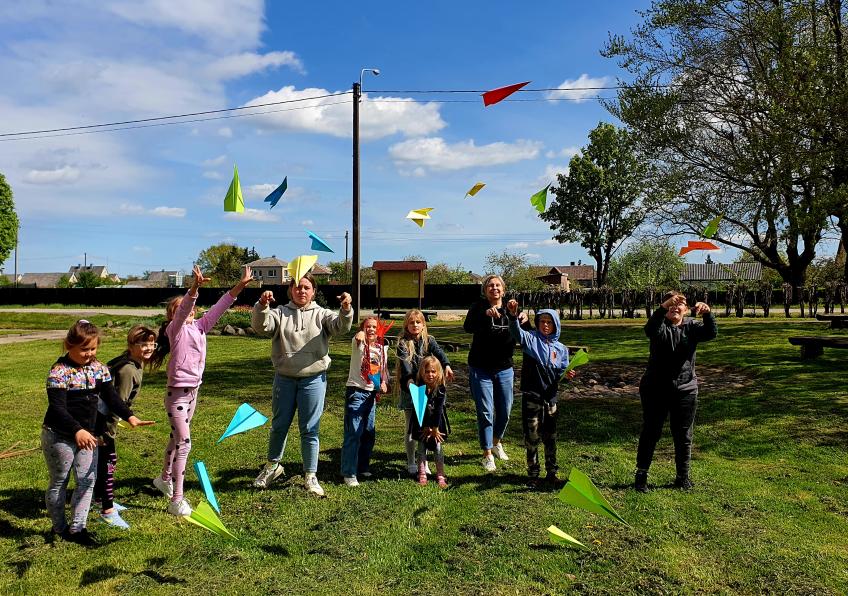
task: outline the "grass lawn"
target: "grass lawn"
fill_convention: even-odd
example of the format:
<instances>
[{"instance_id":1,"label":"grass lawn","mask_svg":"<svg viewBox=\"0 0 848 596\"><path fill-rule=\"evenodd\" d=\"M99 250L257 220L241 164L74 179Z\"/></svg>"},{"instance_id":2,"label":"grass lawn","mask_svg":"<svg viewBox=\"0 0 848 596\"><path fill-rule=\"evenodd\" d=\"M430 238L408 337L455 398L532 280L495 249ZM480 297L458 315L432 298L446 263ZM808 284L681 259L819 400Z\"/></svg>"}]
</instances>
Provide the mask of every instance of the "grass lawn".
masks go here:
<instances>
[{"instance_id":1,"label":"grass lawn","mask_svg":"<svg viewBox=\"0 0 848 596\"><path fill-rule=\"evenodd\" d=\"M215 443L239 404L246 401L270 415L271 370L268 339L210 336L206 374L193 427L191 459L205 460L222 509L222 520L239 538L227 541L165 514L166 501L148 485L157 473L169 430L162 406L164 374L147 375L135 411L160 423L153 427L119 433L116 499L128 506L129 533L108 528L91 519L89 526L104 545L90 550L48 538L50 525L43 502L47 473L40 451L0 462L0 593L7 594L285 594L290 593L405 594L718 593L843 594L848 592L848 406L844 388L846 352L828 349L816 360L804 362L785 338L797 334L834 334L820 325L788 321L752 325L750 320L719 319L719 339L699 348L699 363L734 373L704 382L695 432L692 492L667 489L674 476L673 453L667 432L659 446L650 480L655 489L643 496L630 489L641 415L637 396L581 397L560 402L559 459L564 475L572 465L587 473L631 526L627 527L560 503L552 490L532 490L526 487L518 397L505 443L512 458L490 477L482 473L471 399L466 385L448 388L453 432L446 445L449 490L419 486L406 477L402 451L403 418L390 396L378 407L374 478L355 489L342 486L338 475L343 425L343 395L350 351L348 339L334 342L325 415L322 420L319 477L329 498L309 498L302 489L298 431L294 427L284 459L287 475L263 493L248 486L265 459L268 426ZM19 448L36 447L46 402L43 380L60 351L56 341L0 345L0 450L20 440ZM594 371L602 373L606 365L642 365L648 348L640 326L564 325L565 343L591 346ZM6 314L1 328L65 328L76 317ZM553 523L591 547L584 552L550 544L545 529ZM99 353L104 362L123 349L124 326L108 333ZM435 337L468 342L460 323L435 323L430 329ZM189 470L186 495L196 505L203 493ZM464 372L466 352L449 354L458 372ZM127 324L136 318L105 316L92 319ZM742 374L749 383L730 382Z\"/></svg>"}]
</instances>

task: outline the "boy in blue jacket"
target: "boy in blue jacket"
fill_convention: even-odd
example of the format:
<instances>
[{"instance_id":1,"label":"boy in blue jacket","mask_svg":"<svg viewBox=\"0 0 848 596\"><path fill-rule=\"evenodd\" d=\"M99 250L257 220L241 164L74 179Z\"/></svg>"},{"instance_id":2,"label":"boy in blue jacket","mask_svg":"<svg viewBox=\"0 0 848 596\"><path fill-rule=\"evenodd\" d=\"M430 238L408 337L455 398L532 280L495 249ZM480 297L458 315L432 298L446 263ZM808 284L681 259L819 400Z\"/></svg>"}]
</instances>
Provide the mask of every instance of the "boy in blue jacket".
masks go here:
<instances>
[{"instance_id":1,"label":"boy in blue jacket","mask_svg":"<svg viewBox=\"0 0 848 596\"><path fill-rule=\"evenodd\" d=\"M518 317L518 302L511 299L507 305L510 316L510 333L520 345L524 354L520 388L522 392L522 419L527 459L528 473L531 485L537 484L540 472L538 452L539 441L543 443L545 455L546 481L553 484L558 482L556 453L557 429L557 394L559 379L569 362L568 350L559 340L561 329L558 314L548 308L537 312L535 318L536 329L529 331L522 329ZM573 378L575 371L570 371L567 378Z\"/></svg>"}]
</instances>

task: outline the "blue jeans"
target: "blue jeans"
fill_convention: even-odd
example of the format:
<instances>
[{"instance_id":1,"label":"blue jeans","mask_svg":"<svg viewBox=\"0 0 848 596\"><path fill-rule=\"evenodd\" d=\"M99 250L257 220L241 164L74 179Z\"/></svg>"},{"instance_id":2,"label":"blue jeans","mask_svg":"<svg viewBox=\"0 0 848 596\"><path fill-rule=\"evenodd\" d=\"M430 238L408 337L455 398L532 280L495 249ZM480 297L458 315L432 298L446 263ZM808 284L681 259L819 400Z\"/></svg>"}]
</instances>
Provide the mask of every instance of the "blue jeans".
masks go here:
<instances>
[{"instance_id":1,"label":"blue jeans","mask_svg":"<svg viewBox=\"0 0 848 596\"><path fill-rule=\"evenodd\" d=\"M352 477L369 470L371 454L375 443L375 420L376 414L375 399L376 391L371 392L355 387L348 386L346 390L344 424L344 436L341 457L341 472L344 477Z\"/></svg>"},{"instance_id":2,"label":"blue jeans","mask_svg":"<svg viewBox=\"0 0 848 596\"><path fill-rule=\"evenodd\" d=\"M85 529L96 477L97 465L97 449L79 449L74 440L61 437L50 429L43 427L41 434L41 445L48 468L49 482L45 497L45 504L51 518L53 532L60 533L68 527L73 533ZM72 472L76 481L76 486L71 499L71 523L69 527L65 515L65 499L67 486Z\"/></svg>"},{"instance_id":3,"label":"blue jeans","mask_svg":"<svg viewBox=\"0 0 848 596\"><path fill-rule=\"evenodd\" d=\"M304 473L315 473L317 469L319 446L319 426L324 407L326 388L326 373L301 378L285 377L275 373L272 397L272 419L267 460L278 462L282 459L287 440L287 436L297 409Z\"/></svg>"},{"instance_id":4,"label":"blue jeans","mask_svg":"<svg viewBox=\"0 0 848 596\"><path fill-rule=\"evenodd\" d=\"M499 371L491 371L469 366L469 382L473 398L475 402L480 446L484 450L492 449L494 439L502 439L508 423L513 402L513 385L514 371L512 367Z\"/></svg>"}]
</instances>

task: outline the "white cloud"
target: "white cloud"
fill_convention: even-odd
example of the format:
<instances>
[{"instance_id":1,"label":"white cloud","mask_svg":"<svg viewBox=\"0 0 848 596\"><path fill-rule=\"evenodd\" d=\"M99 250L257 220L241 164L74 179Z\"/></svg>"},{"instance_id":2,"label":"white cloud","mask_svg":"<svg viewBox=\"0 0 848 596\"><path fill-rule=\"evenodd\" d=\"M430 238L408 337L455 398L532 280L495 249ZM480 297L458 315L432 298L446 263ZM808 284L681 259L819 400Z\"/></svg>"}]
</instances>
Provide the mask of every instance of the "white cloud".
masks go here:
<instances>
[{"instance_id":1,"label":"white cloud","mask_svg":"<svg viewBox=\"0 0 848 596\"><path fill-rule=\"evenodd\" d=\"M575 80L568 79L559 85L557 90L553 91L547 93L547 98L552 100L561 99L565 99L574 100L576 104L583 102L601 95L601 90L596 88L609 86L612 81L611 77L606 76L598 77L591 77L585 73Z\"/></svg>"},{"instance_id":2,"label":"white cloud","mask_svg":"<svg viewBox=\"0 0 848 596\"><path fill-rule=\"evenodd\" d=\"M372 140L400 133L406 136L419 136L433 133L447 126L439 114L439 105L434 103L420 103L408 98L368 98L372 100L392 99L385 103L363 102L361 106L360 137L364 140ZM351 96L346 94L337 96L283 105L253 119L265 127L332 135L343 138L352 136L351 121ZM298 91L294 86L286 86L277 91L271 91L246 103L247 106L295 100L331 94L328 90L320 88L306 88Z\"/></svg>"},{"instance_id":3,"label":"white cloud","mask_svg":"<svg viewBox=\"0 0 848 596\"><path fill-rule=\"evenodd\" d=\"M211 78L221 80L229 80L264 70L287 66L300 73L304 73L303 64L294 52L288 51L276 51L263 54L248 52L226 56L214 61L206 67L205 72Z\"/></svg>"},{"instance_id":4,"label":"white cloud","mask_svg":"<svg viewBox=\"0 0 848 596\"><path fill-rule=\"evenodd\" d=\"M235 212L228 212L223 215L229 219L252 221L259 222L274 222L279 221L279 217L267 211L258 209L246 208L243 212L239 213Z\"/></svg>"},{"instance_id":5,"label":"white cloud","mask_svg":"<svg viewBox=\"0 0 848 596\"><path fill-rule=\"evenodd\" d=\"M155 216L168 217L175 217L180 218L185 216L187 211L185 208L175 207L158 206L148 211L148 213Z\"/></svg>"},{"instance_id":6,"label":"white cloud","mask_svg":"<svg viewBox=\"0 0 848 596\"><path fill-rule=\"evenodd\" d=\"M122 203L119 207L119 212L124 214L128 214L135 215L142 214L146 211L141 205L135 204Z\"/></svg>"},{"instance_id":7,"label":"white cloud","mask_svg":"<svg viewBox=\"0 0 848 596\"><path fill-rule=\"evenodd\" d=\"M31 184L48 185L70 184L76 181L80 178L80 169L69 165L65 165L59 168L42 170L34 169L30 170L24 175L23 180Z\"/></svg>"},{"instance_id":8,"label":"white cloud","mask_svg":"<svg viewBox=\"0 0 848 596\"><path fill-rule=\"evenodd\" d=\"M526 253L523 255L529 259L531 259L536 260L541 259L542 255L538 253Z\"/></svg>"},{"instance_id":9,"label":"white cloud","mask_svg":"<svg viewBox=\"0 0 848 596\"><path fill-rule=\"evenodd\" d=\"M389 154L399 168L409 167L424 168L431 171L456 170L473 167L488 166L512 163L537 157L543 144L537 141L519 140L514 143L497 142L479 146L472 140L449 144L439 137L430 137L408 140L392 145L389 149Z\"/></svg>"},{"instance_id":10,"label":"white cloud","mask_svg":"<svg viewBox=\"0 0 848 596\"><path fill-rule=\"evenodd\" d=\"M543 174L538 178L536 180L536 185L541 187L551 183L556 184L558 180L557 175L560 174L567 176L570 168L566 165L547 164Z\"/></svg>"},{"instance_id":11,"label":"white cloud","mask_svg":"<svg viewBox=\"0 0 848 596\"><path fill-rule=\"evenodd\" d=\"M529 243L525 242L516 242L509 245L508 244L508 248L519 248L523 249L529 247Z\"/></svg>"},{"instance_id":12,"label":"white cloud","mask_svg":"<svg viewBox=\"0 0 848 596\"><path fill-rule=\"evenodd\" d=\"M536 242L535 245L542 246L559 246L560 244L559 242L551 238L542 241Z\"/></svg>"},{"instance_id":13,"label":"white cloud","mask_svg":"<svg viewBox=\"0 0 848 596\"><path fill-rule=\"evenodd\" d=\"M206 171L201 175L205 178L213 180L220 180L224 177L218 172L214 171Z\"/></svg>"},{"instance_id":14,"label":"white cloud","mask_svg":"<svg viewBox=\"0 0 848 596\"><path fill-rule=\"evenodd\" d=\"M576 146L568 146L557 152L553 150L546 152L545 156L549 159L565 158L569 159L577 154L581 153L581 148Z\"/></svg>"},{"instance_id":15,"label":"white cloud","mask_svg":"<svg viewBox=\"0 0 848 596\"><path fill-rule=\"evenodd\" d=\"M222 137L226 138L230 138L233 136L233 132L231 128L229 127L222 127L218 129L217 134Z\"/></svg>"},{"instance_id":16,"label":"white cloud","mask_svg":"<svg viewBox=\"0 0 848 596\"><path fill-rule=\"evenodd\" d=\"M252 199L264 198L278 186L276 185L268 183L256 184L244 187L243 188L244 197Z\"/></svg>"},{"instance_id":17,"label":"white cloud","mask_svg":"<svg viewBox=\"0 0 848 596\"><path fill-rule=\"evenodd\" d=\"M221 155L214 158L211 158L203 161L202 164L205 167L212 167L219 166L225 163L227 158L227 155Z\"/></svg>"},{"instance_id":18,"label":"white cloud","mask_svg":"<svg viewBox=\"0 0 848 596\"><path fill-rule=\"evenodd\" d=\"M301 221L301 225L305 225L303 226L310 225L314 225L314 221L310 219L305 220Z\"/></svg>"}]
</instances>

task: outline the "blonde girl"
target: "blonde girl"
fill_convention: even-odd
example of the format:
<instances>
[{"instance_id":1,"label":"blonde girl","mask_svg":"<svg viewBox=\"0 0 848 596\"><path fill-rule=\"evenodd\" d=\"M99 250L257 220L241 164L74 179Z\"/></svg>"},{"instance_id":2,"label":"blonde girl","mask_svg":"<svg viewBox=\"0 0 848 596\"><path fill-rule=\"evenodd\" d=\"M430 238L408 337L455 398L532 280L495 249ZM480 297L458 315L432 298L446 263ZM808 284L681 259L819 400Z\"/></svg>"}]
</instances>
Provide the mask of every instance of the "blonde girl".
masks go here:
<instances>
[{"instance_id":1,"label":"blonde girl","mask_svg":"<svg viewBox=\"0 0 848 596\"><path fill-rule=\"evenodd\" d=\"M448 427L445 414L446 391L445 384L445 373L439 360L433 356L427 356L422 360L417 379L418 385L426 388L427 401L421 425L415 415L410 420L409 428L410 434L417 438L418 451L417 456L417 477L419 485L426 486L427 482L427 449L435 454L437 473L437 481L440 488L447 488L447 482L444 469L444 457L442 445L448 434Z\"/></svg>"}]
</instances>

